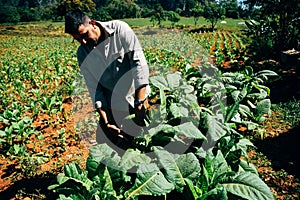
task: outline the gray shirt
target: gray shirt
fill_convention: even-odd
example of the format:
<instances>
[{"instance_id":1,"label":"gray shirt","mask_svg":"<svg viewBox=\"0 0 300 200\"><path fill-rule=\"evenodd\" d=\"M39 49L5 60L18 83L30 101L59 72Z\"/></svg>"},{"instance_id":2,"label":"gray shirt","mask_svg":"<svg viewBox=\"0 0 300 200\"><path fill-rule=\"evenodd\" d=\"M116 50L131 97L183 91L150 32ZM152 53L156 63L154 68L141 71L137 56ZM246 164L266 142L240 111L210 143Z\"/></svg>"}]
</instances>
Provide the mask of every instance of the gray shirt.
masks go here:
<instances>
[{"instance_id":1,"label":"gray shirt","mask_svg":"<svg viewBox=\"0 0 300 200\"><path fill-rule=\"evenodd\" d=\"M115 21L101 22L97 22L98 26L102 26L106 33L106 39L94 47L84 45L80 45L77 52L78 61L80 66L80 70L84 77L90 94L94 104L94 106L96 101L100 101L103 107L107 107L119 110L128 110L128 103L133 106L134 100L135 90L144 85L148 85L147 88L149 93L149 69L139 41L132 29L125 22L114 20Z\"/></svg>"}]
</instances>

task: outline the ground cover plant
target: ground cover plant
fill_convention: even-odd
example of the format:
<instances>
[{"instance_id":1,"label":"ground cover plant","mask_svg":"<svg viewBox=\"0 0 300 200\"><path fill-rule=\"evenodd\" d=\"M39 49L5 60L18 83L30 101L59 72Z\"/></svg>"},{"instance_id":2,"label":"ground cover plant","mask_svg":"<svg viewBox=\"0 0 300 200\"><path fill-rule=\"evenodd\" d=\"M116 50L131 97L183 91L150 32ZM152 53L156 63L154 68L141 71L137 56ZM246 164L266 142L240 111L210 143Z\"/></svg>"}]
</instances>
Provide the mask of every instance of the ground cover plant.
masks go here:
<instances>
[{"instance_id":1,"label":"ground cover plant","mask_svg":"<svg viewBox=\"0 0 300 200\"><path fill-rule=\"evenodd\" d=\"M299 185L290 175L278 172L263 173L262 168L266 169L267 161L260 161L266 158L253 153L256 149L254 143L247 138L247 134L256 133L264 129L263 125L268 123L272 115L269 89L265 84L277 74L271 70L256 71L253 66L243 66L244 61L234 66L236 58L246 50L233 41L241 37L221 30L216 33L171 34L150 34L149 29L138 29L151 69L151 102L153 106L150 116L151 122L135 140L135 148L129 149L121 155L105 144L94 146L88 151L86 147L87 143L74 129L74 118L71 107L75 107L77 115L86 110L85 114L94 115L93 110L87 106L89 100L77 101L78 86L78 69L75 56L76 44L72 43L72 39L66 36L47 38L36 36L1 36L1 44L4 48L1 53L1 110L0 115L1 143L1 181L3 188L0 194L8 199L29 197L35 199L56 198L87 199L91 198L118 199L146 199L150 196L154 196L158 199L171 199L175 197L183 199L228 198L264 199L285 198L296 199ZM221 71L222 65L218 65L215 52L201 40L210 42L210 38L226 48L227 55L237 47L238 51L230 62L230 67L238 66L234 71ZM26 186L26 178L41 178L38 183L43 183L39 190L30 190ZM295 192L284 184L287 195L280 194L279 183L288 180ZM93 131L86 126L82 127L79 123L76 128L89 133ZM84 117L85 125L95 123L92 119ZM15 191L11 189L19 182L20 186ZM297 117L290 119L297 125ZM274 176L282 178L276 182ZM286 116L295 116L292 112Z\"/></svg>"}]
</instances>

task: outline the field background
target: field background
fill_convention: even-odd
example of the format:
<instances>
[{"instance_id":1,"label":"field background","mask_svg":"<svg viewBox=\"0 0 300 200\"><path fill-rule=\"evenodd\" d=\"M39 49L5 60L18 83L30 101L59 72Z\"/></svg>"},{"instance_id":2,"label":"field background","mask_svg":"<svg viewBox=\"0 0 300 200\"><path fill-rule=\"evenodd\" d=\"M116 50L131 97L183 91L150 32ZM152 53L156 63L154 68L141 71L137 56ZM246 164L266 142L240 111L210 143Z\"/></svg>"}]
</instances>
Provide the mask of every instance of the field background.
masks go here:
<instances>
[{"instance_id":1,"label":"field background","mask_svg":"<svg viewBox=\"0 0 300 200\"><path fill-rule=\"evenodd\" d=\"M13 136L8 144L1 141L0 182L0 199L52 199L56 196L46 188L55 180L58 173L63 171L63 165L72 162L76 162L83 168L88 154L89 143L76 133L75 120L87 120L84 115L95 115L87 97L83 102L76 102L76 86L72 82L77 79L78 71L76 60L76 51L77 45L70 36L63 33L63 22L42 22L38 23L22 23L15 25L4 24L0 26L0 36L1 102L0 108L1 118L0 122L1 138L7 139L8 133ZM281 77L268 84L271 89L272 110L273 114L263 123L266 130L263 134L256 132L248 132L242 129L255 144L259 148L248 151L252 161L256 166L262 178L276 195L278 199L299 199L300 188L299 173L299 158L296 154L299 150L299 115L300 111L299 94L299 73L294 66L282 66L278 60L265 60L256 62L253 67L257 69L270 69L276 71ZM213 55L213 62L228 70L232 70L236 63L245 65L251 58L251 54L246 54L249 38L245 38L242 31L245 27L240 20L225 19L226 24L218 24L214 33L204 32L197 32L190 35L198 42L204 41L211 44L204 48L209 55ZM192 31L209 26L201 17L196 27L192 18L182 18L176 26L180 31ZM147 19L123 19L138 32L152 28L152 23ZM223 40L224 36L230 38L234 38L236 42L229 42L237 46L228 47L226 51L232 53L224 57L225 45ZM222 50L223 54L216 54L216 47L217 43ZM73 115L74 106L79 106L78 116ZM163 22L163 26L170 31L171 25L167 22ZM151 58L151 49L145 49L147 55ZM15 127L12 131L7 128L13 123ZM161 41L166 38L156 38ZM227 64L223 61L228 58ZM236 52L233 48L238 48Z\"/></svg>"}]
</instances>

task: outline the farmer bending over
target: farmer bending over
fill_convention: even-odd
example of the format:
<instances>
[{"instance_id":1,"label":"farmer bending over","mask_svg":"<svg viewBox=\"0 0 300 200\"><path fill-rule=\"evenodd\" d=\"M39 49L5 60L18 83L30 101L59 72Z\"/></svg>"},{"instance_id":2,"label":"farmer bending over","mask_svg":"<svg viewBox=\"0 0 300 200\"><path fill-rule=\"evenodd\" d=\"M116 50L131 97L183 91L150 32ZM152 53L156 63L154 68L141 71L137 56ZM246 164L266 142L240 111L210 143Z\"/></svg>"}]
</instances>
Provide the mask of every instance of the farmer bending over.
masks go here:
<instances>
[{"instance_id":1,"label":"farmer bending over","mask_svg":"<svg viewBox=\"0 0 300 200\"><path fill-rule=\"evenodd\" d=\"M80 45L77 51L77 57L81 72L84 77L86 84L94 104L100 116L100 121L96 136L97 143L110 142L116 143L122 138L130 141L140 126L145 126L145 102L150 91L149 82L149 69L142 49L137 37L131 28L124 22L116 20L104 22L92 20L87 15L80 11L69 11L65 17L65 32L73 36L74 39L78 41ZM123 119L130 114L135 114L135 121L127 120Z\"/></svg>"}]
</instances>

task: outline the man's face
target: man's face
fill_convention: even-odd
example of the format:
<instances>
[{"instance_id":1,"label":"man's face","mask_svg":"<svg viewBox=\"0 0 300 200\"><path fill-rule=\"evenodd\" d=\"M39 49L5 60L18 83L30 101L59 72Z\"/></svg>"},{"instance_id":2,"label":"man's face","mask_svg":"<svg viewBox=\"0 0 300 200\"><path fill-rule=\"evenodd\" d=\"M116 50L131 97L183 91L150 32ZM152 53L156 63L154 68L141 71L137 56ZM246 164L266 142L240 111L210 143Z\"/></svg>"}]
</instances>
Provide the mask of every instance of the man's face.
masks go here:
<instances>
[{"instance_id":1,"label":"man's face","mask_svg":"<svg viewBox=\"0 0 300 200\"><path fill-rule=\"evenodd\" d=\"M72 35L74 38L75 39L82 44L91 46L95 46L96 45L98 40L100 36L100 31L99 27L94 24L89 24L85 25L81 24L78 28L78 33Z\"/></svg>"}]
</instances>

